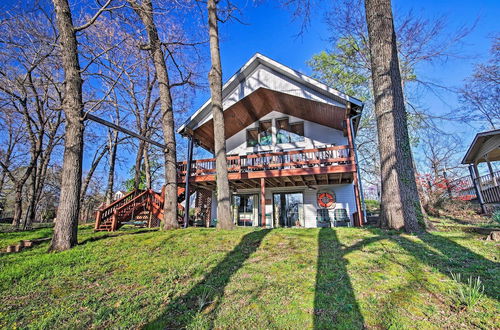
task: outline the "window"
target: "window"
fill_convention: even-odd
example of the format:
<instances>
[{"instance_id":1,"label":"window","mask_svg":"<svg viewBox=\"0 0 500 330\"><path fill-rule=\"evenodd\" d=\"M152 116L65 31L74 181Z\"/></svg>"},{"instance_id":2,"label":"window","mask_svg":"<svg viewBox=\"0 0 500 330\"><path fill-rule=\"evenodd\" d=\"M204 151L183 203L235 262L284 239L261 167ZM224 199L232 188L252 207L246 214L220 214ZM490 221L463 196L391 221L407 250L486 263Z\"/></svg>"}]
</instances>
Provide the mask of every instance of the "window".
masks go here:
<instances>
[{"instance_id":1,"label":"window","mask_svg":"<svg viewBox=\"0 0 500 330\"><path fill-rule=\"evenodd\" d=\"M247 129L247 147L262 146L268 146L272 144L272 120L264 121L259 122L258 128Z\"/></svg>"},{"instance_id":2,"label":"window","mask_svg":"<svg viewBox=\"0 0 500 330\"><path fill-rule=\"evenodd\" d=\"M263 146L267 146L272 144L272 122L270 119L269 121L265 121L259 122L259 145Z\"/></svg>"},{"instance_id":3,"label":"window","mask_svg":"<svg viewBox=\"0 0 500 330\"><path fill-rule=\"evenodd\" d=\"M299 122L290 124L288 118L283 118L285 119L280 119L276 120L277 132L277 143L292 143L297 142L304 141L304 122Z\"/></svg>"},{"instance_id":4,"label":"window","mask_svg":"<svg viewBox=\"0 0 500 330\"><path fill-rule=\"evenodd\" d=\"M258 145L258 129L248 129L247 132L247 147L253 147L257 145Z\"/></svg>"}]
</instances>

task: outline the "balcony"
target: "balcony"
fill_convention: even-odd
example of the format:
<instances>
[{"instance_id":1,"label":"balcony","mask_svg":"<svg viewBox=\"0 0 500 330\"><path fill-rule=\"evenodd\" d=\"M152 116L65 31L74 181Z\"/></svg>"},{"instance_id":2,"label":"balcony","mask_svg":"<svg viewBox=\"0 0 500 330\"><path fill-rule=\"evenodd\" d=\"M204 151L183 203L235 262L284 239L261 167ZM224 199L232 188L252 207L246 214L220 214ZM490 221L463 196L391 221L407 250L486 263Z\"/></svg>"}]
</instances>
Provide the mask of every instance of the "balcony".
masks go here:
<instances>
[{"instance_id":1,"label":"balcony","mask_svg":"<svg viewBox=\"0 0 500 330\"><path fill-rule=\"evenodd\" d=\"M300 178L296 180L286 179L282 181L282 186L293 185L304 185L324 183L342 183L342 179L352 180L352 173L356 170L353 153L349 146L344 145L312 149L307 149L281 152L263 153L227 157L227 162L230 184L235 181L258 186L257 179L265 178L270 185L280 185L275 178ZM216 167L215 158L193 160L190 177L190 182L194 184L201 183L215 183ZM179 182L185 182L187 167L187 162L178 162ZM342 175L342 173L350 173L350 175Z\"/></svg>"}]
</instances>

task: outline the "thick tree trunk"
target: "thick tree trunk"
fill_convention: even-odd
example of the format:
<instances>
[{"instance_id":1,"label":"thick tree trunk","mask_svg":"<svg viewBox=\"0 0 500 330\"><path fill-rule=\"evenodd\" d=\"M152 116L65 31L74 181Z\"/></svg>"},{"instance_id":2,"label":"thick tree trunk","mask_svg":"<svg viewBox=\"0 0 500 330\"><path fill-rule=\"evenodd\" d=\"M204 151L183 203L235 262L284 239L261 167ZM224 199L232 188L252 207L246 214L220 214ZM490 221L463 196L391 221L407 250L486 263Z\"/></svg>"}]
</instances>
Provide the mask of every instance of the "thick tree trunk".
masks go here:
<instances>
[{"instance_id":1,"label":"thick tree trunk","mask_svg":"<svg viewBox=\"0 0 500 330\"><path fill-rule=\"evenodd\" d=\"M106 204L110 204L112 202L114 190L114 180L115 168L116 158L118 139L118 132L117 131L110 133L109 140L109 144L108 146L110 150L109 159L108 182L106 190Z\"/></svg>"},{"instance_id":2,"label":"thick tree trunk","mask_svg":"<svg viewBox=\"0 0 500 330\"><path fill-rule=\"evenodd\" d=\"M61 45L62 63L64 69L65 85L63 108L66 117L65 138L65 143L60 196L53 236L50 248L53 251L60 251L68 249L77 244L77 230L80 208L80 195L82 171L83 133L84 129L82 116L83 112L82 85L76 36L73 25L71 11L67 0L53 0Z\"/></svg>"},{"instance_id":3,"label":"thick tree trunk","mask_svg":"<svg viewBox=\"0 0 500 330\"><path fill-rule=\"evenodd\" d=\"M165 172L165 189L164 212L164 220L163 229L169 229L178 228L179 224L177 220L177 169L176 148L174 124L173 107L168 72L158 33L153 17L153 7L150 0L144 0L140 6L133 0L128 0L136 12L140 17L147 31L149 42L149 46L156 72L159 89L160 104L162 113L162 128L166 150L164 150Z\"/></svg>"},{"instance_id":4,"label":"thick tree trunk","mask_svg":"<svg viewBox=\"0 0 500 330\"><path fill-rule=\"evenodd\" d=\"M230 195L226 157L225 132L224 120L222 102L222 72L220 56L218 27L217 12L217 4L215 0L208 0L207 4L208 12L209 33L211 61L212 65L209 74L209 82L210 86L214 131L214 146L216 161L217 206L217 227L223 229L233 229L234 225L231 218Z\"/></svg>"},{"instance_id":5,"label":"thick tree trunk","mask_svg":"<svg viewBox=\"0 0 500 330\"><path fill-rule=\"evenodd\" d=\"M421 230L423 222L420 203L412 163L412 155L409 140L406 114L398 60L397 47L390 0L365 0L365 6L370 48L373 87L381 164L381 182L382 186L381 201L381 226L396 229L404 229L409 232L416 232Z\"/></svg>"}]
</instances>

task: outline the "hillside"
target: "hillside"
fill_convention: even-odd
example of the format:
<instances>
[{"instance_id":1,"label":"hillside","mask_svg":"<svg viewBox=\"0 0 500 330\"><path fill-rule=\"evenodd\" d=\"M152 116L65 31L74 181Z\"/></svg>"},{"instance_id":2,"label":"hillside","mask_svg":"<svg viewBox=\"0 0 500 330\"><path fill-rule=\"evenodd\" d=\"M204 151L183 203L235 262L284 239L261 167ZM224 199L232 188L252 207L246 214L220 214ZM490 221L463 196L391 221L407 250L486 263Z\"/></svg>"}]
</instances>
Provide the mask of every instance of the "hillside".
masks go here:
<instances>
[{"instance_id":1,"label":"hillside","mask_svg":"<svg viewBox=\"0 0 500 330\"><path fill-rule=\"evenodd\" d=\"M114 233L93 233L90 227L80 227L80 246L62 253L46 253L48 242L18 253L0 255L0 328L96 328L154 328L177 327L198 328L336 328L436 328L498 328L500 280L498 245L472 233L456 230L425 234L418 237L375 229L342 228L338 229L238 229L230 232L196 228L166 232L151 230L126 228ZM465 291L468 275L479 276L484 286L484 294L474 306L464 306L458 294ZM23 238L48 237L52 230L46 228L30 232L0 234L0 249ZM460 273L462 284L454 279Z\"/></svg>"}]
</instances>

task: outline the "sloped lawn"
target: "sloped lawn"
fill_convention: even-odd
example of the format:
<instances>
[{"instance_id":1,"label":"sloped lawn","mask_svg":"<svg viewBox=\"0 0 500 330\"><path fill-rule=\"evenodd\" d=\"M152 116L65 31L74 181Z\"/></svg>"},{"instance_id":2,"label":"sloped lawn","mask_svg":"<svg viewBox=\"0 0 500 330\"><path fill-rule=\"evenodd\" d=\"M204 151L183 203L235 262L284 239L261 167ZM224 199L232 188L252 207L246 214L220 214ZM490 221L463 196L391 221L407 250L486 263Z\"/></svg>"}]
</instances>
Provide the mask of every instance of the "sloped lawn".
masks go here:
<instances>
[{"instance_id":1,"label":"sloped lawn","mask_svg":"<svg viewBox=\"0 0 500 330\"><path fill-rule=\"evenodd\" d=\"M254 328L271 329L340 328L344 329L369 328L498 328L500 280L498 243L482 240L474 234L460 231L435 232L418 236L413 236L373 229L238 229L230 232L195 228L167 232L126 228L114 233L93 233L91 227L80 227L80 244L72 250L60 253L47 253L48 242L16 254L0 254L0 328L183 328ZM474 306L464 306L458 299L459 287L465 288L465 284L454 280L450 274L461 274L461 282L467 282L468 276L479 276L484 286L484 294ZM51 229L41 229L30 232L0 234L0 249L23 238L51 236Z\"/></svg>"}]
</instances>

